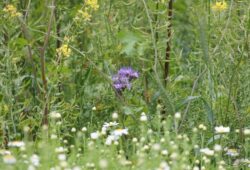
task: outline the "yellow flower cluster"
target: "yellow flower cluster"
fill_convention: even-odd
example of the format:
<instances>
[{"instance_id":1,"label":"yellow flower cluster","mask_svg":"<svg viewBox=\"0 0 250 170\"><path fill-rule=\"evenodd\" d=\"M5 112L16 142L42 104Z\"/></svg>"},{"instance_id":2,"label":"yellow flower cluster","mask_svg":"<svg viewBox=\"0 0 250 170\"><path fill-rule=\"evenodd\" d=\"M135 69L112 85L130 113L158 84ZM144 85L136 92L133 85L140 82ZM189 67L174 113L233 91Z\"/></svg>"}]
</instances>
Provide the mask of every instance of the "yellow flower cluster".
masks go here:
<instances>
[{"instance_id":1,"label":"yellow flower cluster","mask_svg":"<svg viewBox=\"0 0 250 170\"><path fill-rule=\"evenodd\" d=\"M223 1L221 2L216 2L212 7L213 10L215 11L219 11L220 12L226 9L227 9L227 3Z\"/></svg>"},{"instance_id":2,"label":"yellow flower cluster","mask_svg":"<svg viewBox=\"0 0 250 170\"><path fill-rule=\"evenodd\" d=\"M92 17L91 12L91 11L95 11L99 9L99 7L98 0L85 0L84 9L82 9L78 10L75 18L76 21L81 21L83 19L86 23L86 21L90 21Z\"/></svg>"},{"instance_id":3,"label":"yellow flower cluster","mask_svg":"<svg viewBox=\"0 0 250 170\"><path fill-rule=\"evenodd\" d=\"M66 57L69 57L71 54L71 50L67 44L63 44L61 47L56 49L56 51L58 54L58 55Z\"/></svg>"},{"instance_id":4,"label":"yellow flower cluster","mask_svg":"<svg viewBox=\"0 0 250 170\"><path fill-rule=\"evenodd\" d=\"M10 4L6 6L3 10L5 12L9 15L9 16L15 18L13 17L18 17L22 15L19 11L18 13L16 7Z\"/></svg>"},{"instance_id":5,"label":"yellow flower cluster","mask_svg":"<svg viewBox=\"0 0 250 170\"><path fill-rule=\"evenodd\" d=\"M78 10L77 17L76 15L75 19L78 20L82 18L85 20L83 21L90 21L92 16L90 16L92 15L88 13L87 10L82 11L84 10Z\"/></svg>"},{"instance_id":6,"label":"yellow flower cluster","mask_svg":"<svg viewBox=\"0 0 250 170\"><path fill-rule=\"evenodd\" d=\"M99 9L98 0L86 0L85 2L87 6L88 6L94 10L95 10L95 11Z\"/></svg>"}]
</instances>

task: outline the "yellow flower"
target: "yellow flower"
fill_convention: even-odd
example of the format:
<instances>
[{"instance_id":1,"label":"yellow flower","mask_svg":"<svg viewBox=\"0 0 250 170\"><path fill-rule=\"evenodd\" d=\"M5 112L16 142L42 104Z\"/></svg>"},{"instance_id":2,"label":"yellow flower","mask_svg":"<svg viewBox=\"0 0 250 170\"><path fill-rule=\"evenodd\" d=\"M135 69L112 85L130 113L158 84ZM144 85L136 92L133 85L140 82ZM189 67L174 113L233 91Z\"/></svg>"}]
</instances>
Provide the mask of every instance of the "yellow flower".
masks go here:
<instances>
[{"instance_id":1,"label":"yellow flower","mask_svg":"<svg viewBox=\"0 0 250 170\"><path fill-rule=\"evenodd\" d=\"M18 17L22 15L19 11L18 13L16 7L10 4L6 6L3 10L5 12L11 16L9 17L14 17L12 18L17 17Z\"/></svg>"},{"instance_id":2,"label":"yellow flower","mask_svg":"<svg viewBox=\"0 0 250 170\"><path fill-rule=\"evenodd\" d=\"M62 56L67 57L69 57L71 54L71 50L67 44L65 44L60 47L61 48L56 49L57 53Z\"/></svg>"},{"instance_id":3,"label":"yellow flower","mask_svg":"<svg viewBox=\"0 0 250 170\"><path fill-rule=\"evenodd\" d=\"M82 19L83 17L84 21L90 21L92 16L90 16L92 15L87 12L87 9L84 10L86 11L80 10L79 9L77 15L75 19L78 20Z\"/></svg>"},{"instance_id":4,"label":"yellow flower","mask_svg":"<svg viewBox=\"0 0 250 170\"><path fill-rule=\"evenodd\" d=\"M85 1L86 5L87 5L94 10L97 10L99 8L98 1L96 0L87 0Z\"/></svg>"},{"instance_id":5,"label":"yellow flower","mask_svg":"<svg viewBox=\"0 0 250 170\"><path fill-rule=\"evenodd\" d=\"M85 21L90 21L91 19L91 14L90 14L86 11L82 11L82 17L83 17Z\"/></svg>"},{"instance_id":6,"label":"yellow flower","mask_svg":"<svg viewBox=\"0 0 250 170\"><path fill-rule=\"evenodd\" d=\"M223 1L221 2L216 2L212 7L213 10L215 11L219 11L220 12L226 9L227 9L227 3Z\"/></svg>"}]
</instances>

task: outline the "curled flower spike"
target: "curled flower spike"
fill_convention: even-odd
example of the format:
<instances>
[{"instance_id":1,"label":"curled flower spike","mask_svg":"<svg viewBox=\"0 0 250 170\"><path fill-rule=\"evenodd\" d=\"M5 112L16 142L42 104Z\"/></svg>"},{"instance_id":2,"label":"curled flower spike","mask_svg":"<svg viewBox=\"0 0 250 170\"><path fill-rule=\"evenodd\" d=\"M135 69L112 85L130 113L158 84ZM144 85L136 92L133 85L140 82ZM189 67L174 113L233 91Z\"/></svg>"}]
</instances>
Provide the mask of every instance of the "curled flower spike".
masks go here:
<instances>
[{"instance_id":1,"label":"curled flower spike","mask_svg":"<svg viewBox=\"0 0 250 170\"><path fill-rule=\"evenodd\" d=\"M120 93L127 88L127 89L131 89L131 82L132 80L137 78L139 77L139 73L138 72L133 70L132 68L128 67L125 67L121 68L118 72L118 74L114 75L112 78L113 83L113 87Z\"/></svg>"}]
</instances>

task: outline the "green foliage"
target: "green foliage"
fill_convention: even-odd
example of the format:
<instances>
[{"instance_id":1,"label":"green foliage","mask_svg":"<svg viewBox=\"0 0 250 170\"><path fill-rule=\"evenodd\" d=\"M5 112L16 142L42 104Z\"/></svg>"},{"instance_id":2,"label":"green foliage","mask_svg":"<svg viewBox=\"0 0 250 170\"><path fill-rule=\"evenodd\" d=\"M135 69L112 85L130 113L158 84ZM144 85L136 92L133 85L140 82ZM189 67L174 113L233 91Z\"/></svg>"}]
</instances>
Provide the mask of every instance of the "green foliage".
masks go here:
<instances>
[{"instance_id":1,"label":"green foliage","mask_svg":"<svg viewBox=\"0 0 250 170\"><path fill-rule=\"evenodd\" d=\"M233 169L233 165L237 165L239 169L249 167L249 141L250 99L249 71L250 41L249 33L250 27L250 2L226 0L227 8L222 10L217 10L213 7L217 1L213 0L206 1L180 0L174 1L172 24L168 17L168 0L99 0L97 4L92 0L78 0L66 1L42 0L38 1L24 0L0 1L0 115L1 129L0 133L1 149L8 149L8 143L16 140L25 142L26 148L9 148L18 161L13 165L6 165L4 159L7 155L1 150L0 169L26 169L30 164L35 168L42 169L74 167L98 169L156 169L166 163L173 169L191 169L195 167L203 169ZM106 147L105 142L108 136L103 134L96 140L90 139L91 132L100 131L105 122L111 122L113 113L118 113L118 118L114 118L119 124L117 128L128 128L129 134L121 137L116 143ZM139 78L133 81L131 90L126 89L119 94L112 85L112 77L120 68L128 66L139 72ZM171 40L170 74L165 86L163 77L166 54L166 44ZM224 150L209 156L201 152L202 148L213 148L218 143ZM61 161L54 150L61 146L69 149L64 152L68 159ZM230 133L221 135L216 134L215 127L230 127ZM28 158L36 153L40 159L40 165L36 167ZM230 156L229 149L236 149L238 156ZM167 29L172 25L172 37L167 37ZM181 112L181 119L174 118L176 112ZM48 110L48 124L44 122L47 108ZM146 123L141 121L145 112L147 117ZM155 144L160 144L160 150L154 149ZM53 118L53 113L58 113L60 118ZM83 127L87 127L87 132L79 132ZM163 155L163 150L167 150L169 154ZM100 165L105 163L109 165L105 168ZM43 124L47 124L48 129L44 129ZM134 143L132 138L140 140ZM111 136L111 131L106 132Z\"/></svg>"}]
</instances>

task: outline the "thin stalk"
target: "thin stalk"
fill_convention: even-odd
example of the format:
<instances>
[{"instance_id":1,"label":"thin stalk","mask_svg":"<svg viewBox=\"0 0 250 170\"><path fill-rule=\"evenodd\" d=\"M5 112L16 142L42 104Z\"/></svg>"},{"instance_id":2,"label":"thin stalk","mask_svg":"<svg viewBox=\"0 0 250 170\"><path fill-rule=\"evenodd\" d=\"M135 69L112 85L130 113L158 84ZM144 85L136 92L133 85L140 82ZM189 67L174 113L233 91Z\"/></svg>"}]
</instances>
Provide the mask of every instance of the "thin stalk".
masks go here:
<instances>
[{"instance_id":1,"label":"thin stalk","mask_svg":"<svg viewBox=\"0 0 250 170\"><path fill-rule=\"evenodd\" d=\"M41 56L40 58L41 66L41 70L43 86L43 90L44 108L44 113L42 123L44 125L48 125L48 116L49 112L48 105L48 99L47 90L48 90L47 86L46 73L45 68L46 70L45 54L49 41L51 30L52 23L54 16L54 11L55 7L54 4L54 0L52 0L51 11L50 19L48 25L47 32L44 38L44 43L42 48L40 52Z\"/></svg>"},{"instance_id":2,"label":"thin stalk","mask_svg":"<svg viewBox=\"0 0 250 170\"><path fill-rule=\"evenodd\" d=\"M167 84L167 80L169 75L170 63L170 58L171 48L171 44L172 28L172 24L173 8L173 0L169 0L168 7L168 17L167 15L169 23L169 24L167 28L167 39L168 39L167 41L165 61L164 74L164 81L165 85Z\"/></svg>"},{"instance_id":3,"label":"thin stalk","mask_svg":"<svg viewBox=\"0 0 250 170\"><path fill-rule=\"evenodd\" d=\"M163 86L157 71L158 57L158 52L155 37L155 32L153 28L152 21L151 17L150 16L148 8L146 3L145 0L142 0L145 9L149 24L151 32L151 36L154 50L154 64L153 69L154 73L154 77L161 91L167 105L168 105L168 109L169 113L173 113L175 112L174 107L170 100L169 96L164 87L165 86Z\"/></svg>"},{"instance_id":4,"label":"thin stalk","mask_svg":"<svg viewBox=\"0 0 250 170\"><path fill-rule=\"evenodd\" d=\"M33 77L35 84L35 91L39 93L38 94L40 93L37 83L37 73L34 61L33 59L32 48L30 44L31 40L31 38L26 25L27 25L27 19L23 20L20 18L19 20L21 25L22 33L24 37L28 42L27 48L28 50L28 57L30 64L31 65L34 78ZM28 11L29 5L26 10L27 11ZM28 12L26 12L26 15L28 15ZM26 20L26 24L25 22Z\"/></svg>"}]
</instances>

